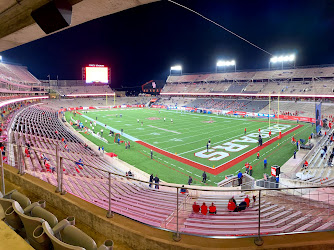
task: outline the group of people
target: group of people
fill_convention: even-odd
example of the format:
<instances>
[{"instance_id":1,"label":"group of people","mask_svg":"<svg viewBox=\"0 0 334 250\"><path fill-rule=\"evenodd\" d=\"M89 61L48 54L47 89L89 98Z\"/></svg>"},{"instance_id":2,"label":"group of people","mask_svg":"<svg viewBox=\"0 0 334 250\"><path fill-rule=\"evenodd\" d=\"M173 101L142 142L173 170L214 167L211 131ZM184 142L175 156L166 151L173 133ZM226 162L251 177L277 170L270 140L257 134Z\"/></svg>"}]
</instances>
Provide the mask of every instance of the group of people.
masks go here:
<instances>
[{"instance_id":1,"label":"group of people","mask_svg":"<svg viewBox=\"0 0 334 250\"><path fill-rule=\"evenodd\" d=\"M104 146L100 146L99 145L98 150L100 154L101 152L104 153Z\"/></svg>"},{"instance_id":2,"label":"group of people","mask_svg":"<svg viewBox=\"0 0 334 250\"><path fill-rule=\"evenodd\" d=\"M56 169L54 168L56 167L51 167L50 162L50 160L43 154L45 153L41 153L40 158L41 162L42 160L46 169L46 171L54 173Z\"/></svg>"},{"instance_id":3,"label":"group of people","mask_svg":"<svg viewBox=\"0 0 334 250\"><path fill-rule=\"evenodd\" d=\"M213 202L212 203L210 207L209 205L209 210L205 202L203 202L203 204L201 206L195 202L194 203L192 207L193 209L194 214L195 213L199 213L199 212L204 215L207 215L208 211L210 215L211 214L216 214L217 212L216 206L215 206Z\"/></svg>"},{"instance_id":4,"label":"group of people","mask_svg":"<svg viewBox=\"0 0 334 250\"><path fill-rule=\"evenodd\" d=\"M245 210L248 206L249 208L250 200L247 194L247 196L238 206L235 199L234 200L234 196L230 199L228 204L227 207L227 208L229 211L238 212ZM255 200L255 196L253 196L254 202Z\"/></svg>"},{"instance_id":5,"label":"group of people","mask_svg":"<svg viewBox=\"0 0 334 250\"><path fill-rule=\"evenodd\" d=\"M154 178L153 174L150 175L149 183L149 187L151 188L154 181L155 185L155 189L159 189L159 184L160 180L157 174Z\"/></svg>"}]
</instances>

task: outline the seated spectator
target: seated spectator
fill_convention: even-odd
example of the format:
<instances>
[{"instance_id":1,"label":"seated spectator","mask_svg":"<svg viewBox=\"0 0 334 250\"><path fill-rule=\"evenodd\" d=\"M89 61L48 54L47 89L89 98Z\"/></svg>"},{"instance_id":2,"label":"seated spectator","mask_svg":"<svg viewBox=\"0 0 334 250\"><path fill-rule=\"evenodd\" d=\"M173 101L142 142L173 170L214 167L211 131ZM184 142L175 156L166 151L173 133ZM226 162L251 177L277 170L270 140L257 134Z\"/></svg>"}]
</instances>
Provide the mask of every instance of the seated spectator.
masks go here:
<instances>
[{"instance_id":1,"label":"seated spectator","mask_svg":"<svg viewBox=\"0 0 334 250\"><path fill-rule=\"evenodd\" d=\"M28 148L25 148L25 151L26 157L30 157L30 153Z\"/></svg>"},{"instance_id":2,"label":"seated spectator","mask_svg":"<svg viewBox=\"0 0 334 250\"><path fill-rule=\"evenodd\" d=\"M232 197L229 201L228 206L227 207L229 211L237 212L237 207L235 201L234 203Z\"/></svg>"},{"instance_id":3,"label":"seated spectator","mask_svg":"<svg viewBox=\"0 0 334 250\"><path fill-rule=\"evenodd\" d=\"M238 209L238 211L241 211L246 209L247 205L248 204L244 201L243 201L239 204Z\"/></svg>"},{"instance_id":4,"label":"seated spectator","mask_svg":"<svg viewBox=\"0 0 334 250\"><path fill-rule=\"evenodd\" d=\"M248 194L244 200L246 202L247 206L245 207L249 207L250 201L249 196L248 198Z\"/></svg>"},{"instance_id":5,"label":"seated spectator","mask_svg":"<svg viewBox=\"0 0 334 250\"><path fill-rule=\"evenodd\" d=\"M79 168L82 169L83 163L82 159L80 157L79 161L75 162L76 164L76 166L77 164Z\"/></svg>"},{"instance_id":6,"label":"seated spectator","mask_svg":"<svg viewBox=\"0 0 334 250\"><path fill-rule=\"evenodd\" d=\"M130 169L127 173L126 171L126 176L132 177L133 175Z\"/></svg>"},{"instance_id":7,"label":"seated spectator","mask_svg":"<svg viewBox=\"0 0 334 250\"><path fill-rule=\"evenodd\" d=\"M235 204L237 207L236 199L235 201L234 196L232 196L231 200L232 198L232 200Z\"/></svg>"},{"instance_id":8,"label":"seated spectator","mask_svg":"<svg viewBox=\"0 0 334 250\"><path fill-rule=\"evenodd\" d=\"M204 215L206 215L208 211L208 209L204 201L201 207L201 213Z\"/></svg>"},{"instance_id":9,"label":"seated spectator","mask_svg":"<svg viewBox=\"0 0 334 250\"><path fill-rule=\"evenodd\" d=\"M216 214L216 207L213 202L209 208L209 214Z\"/></svg>"},{"instance_id":10,"label":"seated spectator","mask_svg":"<svg viewBox=\"0 0 334 250\"><path fill-rule=\"evenodd\" d=\"M192 207L193 208L193 212L195 213L199 213L200 209L200 207L195 201Z\"/></svg>"},{"instance_id":11,"label":"seated spectator","mask_svg":"<svg viewBox=\"0 0 334 250\"><path fill-rule=\"evenodd\" d=\"M182 185L182 187L180 191L181 194L185 194L187 191L184 187L184 185Z\"/></svg>"}]
</instances>

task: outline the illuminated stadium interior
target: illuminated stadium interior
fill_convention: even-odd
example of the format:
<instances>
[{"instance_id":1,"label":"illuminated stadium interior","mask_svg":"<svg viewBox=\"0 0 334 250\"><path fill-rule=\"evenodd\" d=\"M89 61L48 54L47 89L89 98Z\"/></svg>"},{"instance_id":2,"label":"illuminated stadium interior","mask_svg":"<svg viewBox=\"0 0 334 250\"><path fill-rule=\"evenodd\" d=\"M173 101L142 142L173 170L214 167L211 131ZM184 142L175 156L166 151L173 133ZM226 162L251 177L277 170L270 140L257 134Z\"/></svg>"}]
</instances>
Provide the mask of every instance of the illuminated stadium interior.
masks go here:
<instances>
[{"instance_id":1,"label":"illuminated stadium interior","mask_svg":"<svg viewBox=\"0 0 334 250\"><path fill-rule=\"evenodd\" d=\"M333 248L334 213L333 130L334 66L330 64L298 66L299 54L286 49L283 53L269 53L263 44L251 41L209 18L211 12L200 11L186 1L101 1L100 5L86 0L78 1L60 0L23 2L21 6L18 2L0 6L0 13L7 21L0 21L0 28L9 23L12 27L8 32L0 32L0 106L1 112L0 147L1 153L0 220L0 249L68 249L258 249L288 249ZM79 36L78 25L97 18L98 24L93 29L102 30L102 16L131 14L167 4L199 19L204 23L242 41L242 45L267 54L266 68L254 67L248 70L239 68L240 61L231 56L218 58L208 73L188 73L187 59L172 61L167 69L163 69L164 80L158 80L157 73L138 83L117 82L115 76L123 72L125 78L146 67L147 58L133 59L126 70L118 68L121 63L113 65L91 54L87 60L76 66L75 77L67 79L46 75L41 63L41 73L35 68L10 59L9 54L15 52L16 46L44 37L46 45L52 43L52 37L72 32ZM39 20L30 16L30 10L46 11L46 7L72 14L72 24L65 28L58 28L52 36L47 36L42 30L56 28L45 19ZM11 18L21 14L22 22L14 22ZM167 64L160 57L154 64ZM123 47L130 50L127 41Z\"/></svg>"}]
</instances>

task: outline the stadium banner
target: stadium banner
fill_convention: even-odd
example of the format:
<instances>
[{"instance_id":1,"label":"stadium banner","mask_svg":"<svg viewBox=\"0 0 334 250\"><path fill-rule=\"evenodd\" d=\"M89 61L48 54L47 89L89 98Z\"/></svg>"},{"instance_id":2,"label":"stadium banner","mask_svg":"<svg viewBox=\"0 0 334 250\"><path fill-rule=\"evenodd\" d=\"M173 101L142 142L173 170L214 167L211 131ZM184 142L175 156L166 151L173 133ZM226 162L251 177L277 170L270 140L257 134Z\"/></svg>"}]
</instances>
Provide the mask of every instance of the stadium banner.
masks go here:
<instances>
[{"instance_id":1,"label":"stadium banner","mask_svg":"<svg viewBox=\"0 0 334 250\"><path fill-rule=\"evenodd\" d=\"M285 120L298 121L296 120L303 122L313 122L314 124L315 120L316 119L309 117L296 116L286 115L279 115L279 118L283 120Z\"/></svg>"},{"instance_id":2,"label":"stadium banner","mask_svg":"<svg viewBox=\"0 0 334 250\"><path fill-rule=\"evenodd\" d=\"M161 108L165 109L168 108L164 105L151 105L152 108Z\"/></svg>"},{"instance_id":3,"label":"stadium banner","mask_svg":"<svg viewBox=\"0 0 334 250\"><path fill-rule=\"evenodd\" d=\"M300 121L313 123L315 122L315 118L306 117L294 116L283 115L279 115L279 118L285 120L293 120L297 121L298 120Z\"/></svg>"},{"instance_id":4,"label":"stadium banner","mask_svg":"<svg viewBox=\"0 0 334 250\"><path fill-rule=\"evenodd\" d=\"M318 105L315 105L315 115L316 113L315 117L316 123L315 121L316 125L316 133L318 134L320 132L321 128L321 103L322 105L321 101Z\"/></svg>"},{"instance_id":5,"label":"stadium banner","mask_svg":"<svg viewBox=\"0 0 334 250\"><path fill-rule=\"evenodd\" d=\"M272 115L260 113L255 113L253 114L257 114L258 117L268 117L275 118L275 115Z\"/></svg>"}]
</instances>

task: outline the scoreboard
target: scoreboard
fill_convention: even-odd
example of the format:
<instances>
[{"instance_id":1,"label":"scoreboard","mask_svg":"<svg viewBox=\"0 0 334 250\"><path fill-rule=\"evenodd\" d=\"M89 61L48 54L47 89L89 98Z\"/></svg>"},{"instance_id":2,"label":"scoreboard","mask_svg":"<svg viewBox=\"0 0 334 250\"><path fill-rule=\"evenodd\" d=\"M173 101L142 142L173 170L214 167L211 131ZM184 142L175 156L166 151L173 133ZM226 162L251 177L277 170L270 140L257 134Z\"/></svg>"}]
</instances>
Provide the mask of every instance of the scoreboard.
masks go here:
<instances>
[{"instance_id":1,"label":"scoreboard","mask_svg":"<svg viewBox=\"0 0 334 250\"><path fill-rule=\"evenodd\" d=\"M97 64L89 64L89 65L83 68L82 71L83 77L82 75L83 81L84 79L87 84L99 83L103 83L106 84L110 83L110 68L103 65Z\"/></svg>"}]
</instances>

